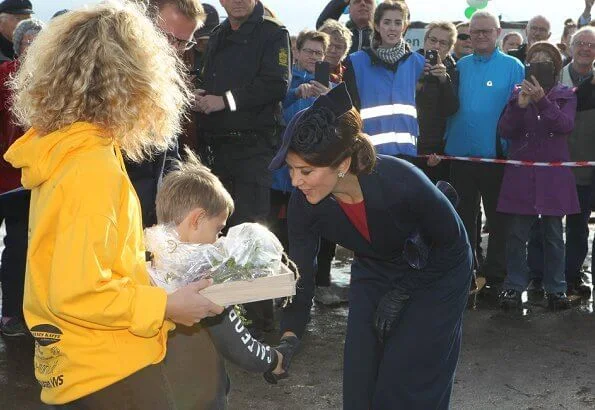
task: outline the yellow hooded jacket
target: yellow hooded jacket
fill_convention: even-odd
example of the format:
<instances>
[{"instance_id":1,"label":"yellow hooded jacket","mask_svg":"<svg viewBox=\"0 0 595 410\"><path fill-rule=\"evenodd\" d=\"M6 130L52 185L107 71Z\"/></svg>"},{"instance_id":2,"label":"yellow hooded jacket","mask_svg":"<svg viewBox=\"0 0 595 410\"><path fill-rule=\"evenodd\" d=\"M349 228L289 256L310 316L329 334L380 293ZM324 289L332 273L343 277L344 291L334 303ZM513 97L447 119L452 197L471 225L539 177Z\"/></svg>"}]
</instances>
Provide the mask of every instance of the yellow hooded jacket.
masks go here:
<instances>
[{"instance_id":1,"label":"yellow hooded jacket","mask_svg":"<svg viewBox=\"0 0 595 410\"><path fill-rule=\"evenodd\" d=\"M167 332L174 325L164 320L167 295L164 290L152 286L146 269L140 207L138 199L126 172L120 151L99 127L88 123L80 122L44 136L31 129L11 146L4 158L15 167L22 169L22 185L32 191L29 222L29 242L24 300L24 313L27 324L35 339L35 375L42 387L41 400L49 404L63 404L102 389L151 364L160 362L165 356Z\"/></svg>"}]
</instances>

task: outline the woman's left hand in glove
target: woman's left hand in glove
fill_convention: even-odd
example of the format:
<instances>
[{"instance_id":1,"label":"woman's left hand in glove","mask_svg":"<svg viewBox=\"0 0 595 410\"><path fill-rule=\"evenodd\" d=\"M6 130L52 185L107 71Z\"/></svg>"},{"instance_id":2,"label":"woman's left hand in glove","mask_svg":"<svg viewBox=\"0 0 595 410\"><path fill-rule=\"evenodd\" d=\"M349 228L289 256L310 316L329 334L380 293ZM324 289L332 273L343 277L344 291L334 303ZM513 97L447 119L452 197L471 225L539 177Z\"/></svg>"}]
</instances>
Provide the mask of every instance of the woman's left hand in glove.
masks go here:
<instances>
[{"instance_id":1,"label":"woman's left hand in glove","mask_svg":"<svg viewBox=\"0 0 595 410\"><path fill-rule=\"evenodd\" d=\"M409 295L402 289L395 289L384 295L380 301L375 314L374 322L379 340L384 343L390 332L397 323L399 318L409 299Z\"/></svg>"}]
</instances>

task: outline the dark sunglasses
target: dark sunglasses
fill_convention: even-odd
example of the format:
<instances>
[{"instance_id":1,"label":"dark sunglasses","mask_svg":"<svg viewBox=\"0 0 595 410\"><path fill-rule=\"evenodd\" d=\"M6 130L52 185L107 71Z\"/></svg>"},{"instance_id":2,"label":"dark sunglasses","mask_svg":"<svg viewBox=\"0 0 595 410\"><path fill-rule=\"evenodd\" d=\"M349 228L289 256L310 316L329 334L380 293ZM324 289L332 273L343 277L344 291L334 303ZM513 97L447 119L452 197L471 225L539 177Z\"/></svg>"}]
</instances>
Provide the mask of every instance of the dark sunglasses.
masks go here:
<instances>
[{"instance_id":1,"label":"dark sunglasses","mask_svg":"<svg viewBox=\"0 0 595 410\"><path fill-rule=\"evenodd\" d=\"M464 41L471 39L469 34L462 33L457 35L457 39Z\"/></svg>"}]
</instances>

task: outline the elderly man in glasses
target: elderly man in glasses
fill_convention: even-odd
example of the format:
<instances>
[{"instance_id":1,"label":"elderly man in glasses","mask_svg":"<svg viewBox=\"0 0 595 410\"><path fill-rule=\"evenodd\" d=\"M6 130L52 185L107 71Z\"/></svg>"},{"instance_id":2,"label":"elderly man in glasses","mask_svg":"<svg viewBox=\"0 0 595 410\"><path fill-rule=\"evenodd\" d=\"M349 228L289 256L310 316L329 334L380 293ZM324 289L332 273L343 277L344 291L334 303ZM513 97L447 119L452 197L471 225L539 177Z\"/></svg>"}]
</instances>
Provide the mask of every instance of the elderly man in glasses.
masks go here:
<instances>
[{"instance_id":1,"label":"elderly man in glasses","mask_svg":"<svg viewBox=\"0 0 595 410\"><path fill-rule=\"evenodd\" d=\"M527 51L534 43L541 41L547 41L551 36L551 26L549 20L542 16L538 15L530 19L526 27L526 33L527 43L521 45L515 50L510 50L509 54L519 59L523 63L525 62Z\"/></svg>"},{"instance_id":2,"label":"elderly man in glasses","mask_svg":"<svg viewBox=\"0 0 595 410\"><path fill-rule=\"evenodd\" d=\"M562 69L561 82L569 87L577 87L578 104L574 130L569 139L571 161L595 161L595 140L592 133L595 128L595 82L594 78L595 66L595 27L586 26L578 30L571 38L570 45L572 61ZM593 178L593 169L589 167L573 169L575 176L581 209L581 214L567 215L566 224L566 279L569 295L577 294L583 296L588 296L590 289L584 281L582 267L588 252L589 222L592 206L591 199L594 191ZM595 265L592 260L591 267L591 273Z\"/></svg>"},{"instance_id":3,"label":"elderly man in glasses","mask_svg":"<svg viewBox=\"0 0 595 410\"><path fill-rule=\"evenodd\" d=\"M502 155L502 148L497 131L497 123L515 85L520 83L524 77L524 66L515 58L504 54L496 47L501 31L499 19L489 12L480 11L474 14L470 22L470 35L474 53L459 60L457 66L459 77L458 95L460 100L459 110L450 120L447 127L445 152L449 155L468 157L496 158ZM505 259L506 223L505 215L495 212L503 174L503 165L460 161L452 161L451 166L451 182L459 194L460 203L457 209L466 228L474 252L477 244L476 233L480 199L482 199L490 230L486 261L481 270L492 286L502 282L506 274Z\"/></svg>"}]
</instances>

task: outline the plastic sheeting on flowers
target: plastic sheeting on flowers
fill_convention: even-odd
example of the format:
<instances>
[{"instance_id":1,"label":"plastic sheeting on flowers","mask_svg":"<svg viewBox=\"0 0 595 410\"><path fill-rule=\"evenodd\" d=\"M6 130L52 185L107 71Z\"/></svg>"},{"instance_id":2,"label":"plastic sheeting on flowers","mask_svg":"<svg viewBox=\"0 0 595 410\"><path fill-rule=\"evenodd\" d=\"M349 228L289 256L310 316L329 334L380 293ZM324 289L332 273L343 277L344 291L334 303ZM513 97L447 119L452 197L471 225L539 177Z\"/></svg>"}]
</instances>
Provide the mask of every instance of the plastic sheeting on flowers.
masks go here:
<instances>
[{"instance_id":1,"label":"plastic sheeting on flowers","mask_svg":"<svg viewBox=\"0 0 595 410\"><path fill-rule=\"evenodd\" d=\"M154 283L170 293L194 281L209 277L213 279L215 283L222 283L230 281L247 280L276 275L282 272L283 247L275 235L264 226L254 223L245 223L233 227L229 229L227 236L219 238L214 244L198 244L182 243L174 227L161 225L145 229L145 240L146 248L152 255L152 263L149 272Z\"/></svg>"}]
</instances>

